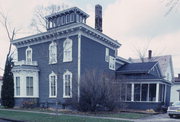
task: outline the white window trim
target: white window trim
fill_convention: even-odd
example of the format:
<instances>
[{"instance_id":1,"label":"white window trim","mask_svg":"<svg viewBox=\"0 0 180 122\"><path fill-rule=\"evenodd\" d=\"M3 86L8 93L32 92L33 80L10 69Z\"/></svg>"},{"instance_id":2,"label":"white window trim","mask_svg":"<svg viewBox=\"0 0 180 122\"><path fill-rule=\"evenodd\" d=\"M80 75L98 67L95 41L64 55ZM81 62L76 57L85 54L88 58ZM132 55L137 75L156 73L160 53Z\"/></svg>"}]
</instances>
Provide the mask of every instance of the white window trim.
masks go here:
<instances>
[{"instance_id":1,"label":"white window trim","mask_svg":"<svg viewBox=\"0 0 180 122\"><path fill-rule=\"evenodd\" d=\"M115 70L115 66L116 68L115 64L116 60L114 57L110 56L109 56L109 69L111 70ZM110 66L113 65L114 65L114 68Z\"/></svg>"},{"instance_id":2,"label":"white window trim","mask_svg":"<svg viewBox=\"0 0 180 122\"><path fill-rule=\"evenodd\" d=\"M71 62L73 60L72 57L72 48L73 44L71 43L73 43L72 39L68 38L64 41L63 46L63 62ZM65 56L65 52L66 50L70 50L71 52L69 57ZM66 45L67 47L66 42L70 41L70 44L69 49L66 49Z\"/></svg>"},{"instance_id":3,"label":"white window trim","mask_svg":"<svg viewBox=\"0 0 180 122\"><path fill-rule=\"evenodd\" d=\"M63 98L72 98L72 73L71 72L67 70L63 75ZM66 96L65 93L65 75L70 75L70 96Z\"/></svg>"},{"instance_id":4,"label":"white window trim","mask_svg":"<svg viewBox=\"0 0 180 122\"><path fill-rule=\"evenodd\" d=\"M109 48L106 48L105 51L105 61L108 62L109 62Z\"/></svg>"},{"instance_id":5,"label":"white window trim","mask_svg":"<svg viewBox=\"0 0 180 122\"><path fill-rule=\"evenodd\" d=\"M57 46L56 42L52 42L49 46L49 64L56 64L57 62ZM50 52L53 52L50 50L55 50L55 61L52 61L52 58ZM55 49L51 49L51 45L52 46L54 47L55 45Z\"/></svg>"},{"instance_id":6,"label":"white window trim","mask_svg":"<svg viewBox=\"0 0 180 122\"><path fill-rule=\"evenodd\" d=\"M57 96L57 74L55 74L52 70L52 72L49 76L49 98L56 98ZM55 96L51 96L51 78L53 76L55 76L56 87L55 85L56 95Z\"/></svg>"},{"instance_id":7,"label":"white window trim","mask_svg":"<svg viewBox=\"0 0 180 122\"><path fill-rule=\"evenodd\" d=\"M32 63L32 53L33 53L32 48L31 49L28 45L28 48L26 50L26 61L29 62L28 59L27 52L30 51L31 51L30 55L31 59L30 63L31 61Z\"/></svg>"}]
</instances>

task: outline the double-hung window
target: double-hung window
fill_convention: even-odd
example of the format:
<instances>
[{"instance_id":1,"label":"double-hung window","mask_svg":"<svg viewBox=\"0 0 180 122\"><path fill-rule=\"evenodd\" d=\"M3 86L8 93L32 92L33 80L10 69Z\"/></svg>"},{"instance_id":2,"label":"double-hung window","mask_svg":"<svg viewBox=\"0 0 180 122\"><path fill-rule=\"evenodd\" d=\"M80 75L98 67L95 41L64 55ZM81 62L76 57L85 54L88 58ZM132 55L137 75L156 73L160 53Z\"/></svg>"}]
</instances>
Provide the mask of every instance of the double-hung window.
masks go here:
<instances>
[{"instance_id":1,"label":"double-hung window","mask_svg":"<svg viewBox=\"0 0 180 122\"><path fill-rule=\"evenodd\" d=\"M72 73L68 71L66 71L63 76L63 89L64 87L63 93L63 97L66 98L71 98L72 96Z\"/></svg>"},{"instance_id":2,"label":"double-hung window","mask_svg":"<svg viewBox=\"0 0 180 122\"><path fill-rule=\"evenodd\" d=\"M109 56L109 69L114 70L115 70L115 60L117 59L113 58L115 57Z\"/></svg>"},{"instance_id":3,"label":"double-hung window","mask_svg":"<svg viewBox=\"0 0 180 122\"><path fill-rule=\"evenodd\" d=\"M49 46L49 64L52 64L57 63L57 44L54 42L52 42Z\"/></svg>"},{"instance_id":4,"label":"double-hung window","mask_svg":"<svg viewBox=\"0 0 180 122\"><path fill-rule=\"evenodd\" d=\"M49 97L56 97L57 95L57 76L53 71L49 76Z\"/></svg>"},{"instance_id":5,"label":"double-hung window","mask_svg":"<svg viewBox=\"0 0 180 122\"><path fill-rule=\"evenodd\" d=\"M28 47L26 50L26 61L28 62L32 62L32 48Z\"/></svg>"},{"instance_id":6,"label":"double-hung window","mask_svg":"<svg viewBox=\"0 0 180 122\"><path fill-rule=\"evenodd\" d=\"M64 41L63 46L63 62L68 62L72 61L72 40L68 38Z\"/></svg>"},{"instance_id":7,"label":"double-hung window","mask_svg":"<svg viewBox=\"0 0 180 122\"><path fill-rule=\"evenodd\" d=\"M105 61L108 62L109 62L109 48L106 48L105 53Z\"/></svg>"},{"instance_id":8,"label":"double-hung window","mask_svg":"<svg viewBox=\"0 0 180 122\"><path fill-rule=\"evenodd\" d=\"M33 96L33 77L26 77L26 95L29 96Z\"/></svg>"},{"instance_id":9,"label":"double-hung window","mask_svg":"<svg viewBox=\"0 0 180 122\"><path fill-rule=\"evenodd\" d=\"M15 89L15 93L17 93L14 95L19 96L20 96L20 77L16 77L15 87L16 85Z\"/></svg>"}]
</instances>

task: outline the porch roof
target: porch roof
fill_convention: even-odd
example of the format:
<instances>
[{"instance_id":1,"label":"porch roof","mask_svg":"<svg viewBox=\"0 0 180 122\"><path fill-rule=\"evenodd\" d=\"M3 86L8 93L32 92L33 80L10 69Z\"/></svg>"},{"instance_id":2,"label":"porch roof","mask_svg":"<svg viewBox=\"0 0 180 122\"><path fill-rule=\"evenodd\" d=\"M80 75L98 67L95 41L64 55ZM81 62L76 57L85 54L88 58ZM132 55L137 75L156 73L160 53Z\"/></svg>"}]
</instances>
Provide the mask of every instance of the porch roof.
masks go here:
<instances>
[{"instance_id":1,"label":"porch roof","mask_svg":"<svg viewBox=\"0 0 180 122\"><path fill-rule=\"evenodd\" d=\"M157 63L158 62L145 62L141 63L134 63L126 64L118 69L117 68L117 73L120 74L135 74L144 73L148 73L150 69L151 70Z\"/></svg>"}]
</instances>

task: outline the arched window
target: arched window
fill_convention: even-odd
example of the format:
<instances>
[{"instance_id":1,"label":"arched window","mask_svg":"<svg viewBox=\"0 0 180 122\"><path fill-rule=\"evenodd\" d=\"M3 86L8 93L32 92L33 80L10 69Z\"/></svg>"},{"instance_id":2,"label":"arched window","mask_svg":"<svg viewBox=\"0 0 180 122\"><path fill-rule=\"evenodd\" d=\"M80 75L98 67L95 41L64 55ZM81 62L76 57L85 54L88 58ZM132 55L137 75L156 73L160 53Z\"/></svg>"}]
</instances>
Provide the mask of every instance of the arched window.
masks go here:
<instances>
[{"instance_id":1,"label":"arched window","mask_svg":"<svg viewBox=\"0 0 180 122\"><path fill-rule=\"evenodd\" d=\"M72 40L68 38L64 41L63 46L63 62L68 62L72 61Z\"/></svg>"},{"instance_id":2,"label":"arched window","mask_svg":"<svg viewBox=\"0 0 180 122\"><path fill-rule=\"evenodd\" d=\"M57 44L54 42L52 42L49 46L49 64L52 64L57 63Z\"/></svg>"},{"instance_id":3,"label":"arched window","mask_svg":"<svg viewBox=\"0 0 180 122\"><path fill-rule=\"evenodd\" d=\"M26 50L26 61L28 62L32 62L32 48L28 47Z\"/></svg>"},{"instance_id":4,"label":"arched window","mask_svg":"<svg viewBox=\"0 0 180 122\"><path fill-rule=\"evenodd\" d=\"M72 96L72 73L71 72L67 70L63 75L63 97L66 98L71 98Z\"/></svg>"},{"instance_id":5,"label":"arched window","mask_svg":"<svg viewBox=\"0 0 180 122\"><path fill-rule=\"evenodd\" d=\"M53 71L49 76L49 97L57 97L57 76Z\"/></svg>"}]
</instances>

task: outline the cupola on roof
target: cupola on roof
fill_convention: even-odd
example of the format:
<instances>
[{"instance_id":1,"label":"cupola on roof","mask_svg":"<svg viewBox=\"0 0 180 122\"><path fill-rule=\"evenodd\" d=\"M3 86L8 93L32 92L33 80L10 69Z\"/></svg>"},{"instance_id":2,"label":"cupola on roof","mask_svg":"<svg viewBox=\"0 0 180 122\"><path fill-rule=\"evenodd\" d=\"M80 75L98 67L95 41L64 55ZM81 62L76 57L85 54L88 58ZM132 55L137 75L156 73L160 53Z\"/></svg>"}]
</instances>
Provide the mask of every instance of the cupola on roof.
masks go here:
<instances>
[{"instance_id":1,"label":"cupola on roof","mask_svg":"<svg viewBox=\"0 0 180 122\"><path fill-rule=\"evenodd\" d=\"M86 19L90 16L89 15L80 9L76 7L74 7L67 9L50 15L49 15L45 17L47 21L47 30L50 29L57 27L63 26L68 24L75 23L86 23Z\"/></svg>"}]
</instances>

